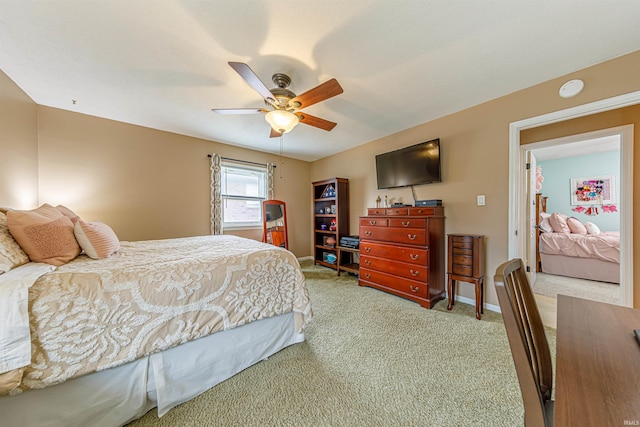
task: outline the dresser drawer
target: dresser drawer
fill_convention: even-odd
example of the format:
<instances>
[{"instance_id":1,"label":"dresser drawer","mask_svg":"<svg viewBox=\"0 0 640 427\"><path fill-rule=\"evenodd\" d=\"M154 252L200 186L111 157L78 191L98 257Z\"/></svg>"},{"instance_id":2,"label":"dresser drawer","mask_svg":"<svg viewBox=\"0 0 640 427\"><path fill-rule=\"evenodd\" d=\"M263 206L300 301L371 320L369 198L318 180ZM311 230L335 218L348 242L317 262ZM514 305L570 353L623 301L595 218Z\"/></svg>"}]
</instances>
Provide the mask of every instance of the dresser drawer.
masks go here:
<instances>
[{"instance_id":1,"label":"dresser drawer","mask_svg":"<svg viewBox=\"0 0 640 427\"><path fill-rule=\"evenodd\" d=\"M428 298L428 286L427 284L408 279L402 278L381 272L380 272L360 267L360 280L381 285L388 288L393 289L399 292L424 298Z\"/></svg>"},{"instance_id":2,"label":"dresser drawer","mask_svg":"<svg viewBox=\"0 0 640 427\"><path fill-rule=\"evenodd\" d=\"M367 211L367 215L370 216L385 216L386 214L386 210L383 208L369 208Z\"/></svg>"},{"instance_id":3,"label":"dresser drawer","mask_svg":"<svg viewBox=\"0 0 640 427\"><path fill-rule=\"evenodd\" d=\"M366 226L387 227L389 222L388 218L373 217L361 217L360 220L360 226Z\"/></svg>"},{"instance_id":4,"label":"dresser drawer","mask_svg":"<svg viewBox=\"0 0 640 427\"><path fill-rule=\"evenodd\" d=\"M431 216L435 215L436 208L432 207L412 207L410 208L409 209L409 215L414 215ZM442 209L441 207L440 210Z\"/></svg>"},{"instance_id":5,"label":"dresser drawer","mask_svg":"<svg viewBox=\"0 0 640 427\"><path fill-rule=\"evenodd\" d=\"M472 250L473 246L473 242L452 242L452 246L454 250L457 249L465 249Z\"/></svg>"},{"instance_id":6,"label":"dresser drawer","mask_svg":"<svg viewBox=\"0 0 640 427\"><path fill-rule=\"evenodd\" d=\"M360 239L369 240L379 240L397 243L423 246L428 244L427 234L424 229L413 229L409 228L405 229L388 227L382 227L360 226Z\"/></svg>"},{"instance_id":7,"label":"dresser drawer","mask_svg":"<svg viewBox=\"0 0 640 427\"><path fill-rule=\"evenodd\" d=\"M429 265L429 252L427 249L385 244L373 242L361 241L360 244L360 255L369 255L375 257L415 264L427 266Z\"/></svg>"},{"instance_id":8,"label":"dresser drawer","mask_svg":"<svg viewBox=\"0 0 640 427\"><path fill-rule=\"evenodd\" d=\"M426 219L416 219L408 217L406 218L389 218L388 223L390 227L407 228L426 228Z\"/></svg>"},{"instance_id":9,"label":"dresser drawer","mask_svg":"<svg viewBox=\"0 0 640 427\"><path fill-rule=\"evenodd\" d=\"M387 208L386 211L386 215L389 216L404 216L408 215L408 208Z\"/></svg>"},{"instance_id":10,"label":"dresser drawer","mask_svg":"<svg viewBox=\"0 0 640 427\"><path fill-rule=\"evenodd\" d=\"M428 276L428 269L426 266L413 264L397 261L390 261L386 259L378 258L361 254L360 259L360 265L368 269L379 271L422 282L427 282Z\"/></svg>"},{"instance_id":11,"label":"dresser drawer","mask_svg":"<svg viewBox=\"0 0 640 427\"><path fill-rule=\"evenodd\" d=\"M472 266L459 265L455 264L452 266L452 270L453 274L464 276L471 277L473 273L473 269Z\"/></svg>"},{"instance_id":12,"label":"dresser drawer","mask_svg":"<svg viewBox=\"0 0 640 427\"><path fill-rule=\"evenodd\" d=\"M459 255L454 253L452 256L454 265L467 266L472 266L473 264L473 256L469 255Z\"/></svg>"},{"instance_id":13,"label":"dresser drawer","mask_svg":"<svg viewBox=\"0 0 640 427\"><path fill-rule=\"evenodd\" d=\"M453 247L451 251L453 255L459 255L472 256L473 254L473 249L471 248L459 248Z\"/></svg>"}]
</instances>

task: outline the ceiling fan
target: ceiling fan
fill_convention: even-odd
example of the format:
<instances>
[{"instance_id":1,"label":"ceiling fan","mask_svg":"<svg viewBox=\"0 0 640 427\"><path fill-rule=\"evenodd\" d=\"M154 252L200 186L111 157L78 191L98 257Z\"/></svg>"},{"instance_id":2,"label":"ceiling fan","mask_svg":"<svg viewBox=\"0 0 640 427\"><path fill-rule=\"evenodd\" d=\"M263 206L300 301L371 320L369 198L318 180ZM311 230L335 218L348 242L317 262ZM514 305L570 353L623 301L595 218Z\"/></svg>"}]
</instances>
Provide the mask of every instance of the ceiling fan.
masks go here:
<instances>
[{"instance_id":1,"label":"ceiling fan","mask_svg":"<svg viewBox=\"0 0 640 427\"><path fill-rule=\"evenodd\" d=\"M272 80L276 87L269 90L265 85L247 64L238 62L229 62L230 66L256 91L264 98L266 108L245 108L223 109L212 109L212 111L221 114L250 114L265 113L265 119L271 126L271 132L270 137L277 137L292 130L299 122L328 131L332 130L337 124L299 111L302 109L340 94L344 91L335 78L317 86L298 96L287 88L291 82L291 78L284 73L277 73L272 76Z\"/></svg>"}]
</instances>

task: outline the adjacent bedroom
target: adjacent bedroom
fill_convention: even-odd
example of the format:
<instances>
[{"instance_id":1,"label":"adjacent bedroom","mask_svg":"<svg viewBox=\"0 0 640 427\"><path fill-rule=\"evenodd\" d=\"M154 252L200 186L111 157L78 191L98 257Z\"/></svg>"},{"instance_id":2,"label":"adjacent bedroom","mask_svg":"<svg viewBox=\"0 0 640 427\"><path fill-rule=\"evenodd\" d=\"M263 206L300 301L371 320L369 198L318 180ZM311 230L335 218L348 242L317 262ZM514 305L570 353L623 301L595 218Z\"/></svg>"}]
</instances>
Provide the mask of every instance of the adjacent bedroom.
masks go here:
<instances>
[{"instance_id":1,"label":"adjacent bedroom","mask_svg":"<svg viewBox=\"0 0 640 427\"><path fill-rule=\"evenodd\" d=\"M536 161L536 266L534 293L544 297L557 298L558 293L620 305L621 298L620 283L620 175L620 135L610 136L533 150Z\"/></svg>"}]
</instances>

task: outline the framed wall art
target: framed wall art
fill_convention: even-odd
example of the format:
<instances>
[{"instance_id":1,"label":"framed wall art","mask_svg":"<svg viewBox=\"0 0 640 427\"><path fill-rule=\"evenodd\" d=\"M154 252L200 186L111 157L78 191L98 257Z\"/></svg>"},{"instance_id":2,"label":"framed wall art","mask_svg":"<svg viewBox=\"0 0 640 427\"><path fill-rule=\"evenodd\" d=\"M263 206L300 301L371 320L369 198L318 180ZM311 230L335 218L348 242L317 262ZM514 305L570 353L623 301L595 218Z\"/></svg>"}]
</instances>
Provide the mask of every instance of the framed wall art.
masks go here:
<instances>
[{"instance_id":1,"label":"framed wall art","mask_svg":"<svg viewBox=\"0 0 640 427\"><path fill-rule=\"evenodd\" d=\"M617 203L615 188L615 175L598 176L578 178L571 178L570 183L571 187L571 205L609 205Z\"/></svg>"}]
</instances>

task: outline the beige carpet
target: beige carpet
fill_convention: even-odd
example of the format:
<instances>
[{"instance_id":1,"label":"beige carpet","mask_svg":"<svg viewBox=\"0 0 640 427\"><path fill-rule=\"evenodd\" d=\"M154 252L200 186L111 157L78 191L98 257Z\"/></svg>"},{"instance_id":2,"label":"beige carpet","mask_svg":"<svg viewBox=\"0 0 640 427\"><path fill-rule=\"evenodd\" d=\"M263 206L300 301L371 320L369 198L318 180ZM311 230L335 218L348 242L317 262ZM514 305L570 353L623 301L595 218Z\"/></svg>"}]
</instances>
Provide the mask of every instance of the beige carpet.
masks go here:
<instances>
[{"instance_id":1,"label":"beige carpet","mask_svg":"<svg viewBox=\"0 0 640 427\"><path fill-rule=\"evenodd\" d=\"M555 298L560 294L583 298L598 301L614 304L619 304L620 300L620 286L616 284L579 279L542 273L536 273L536 281L533 287L535 293Z\"/></svg>"},{"instance_id":2,"label":"beige carpet","mask_svg":"<svg viewBox=\"0 0 640 427\"><path fill-rule=\"evenodd\" d=\"M334 271L305 262L303 266L312 299L314 318L306 330L306 341L283 350L266 360L251 367L196 398L175 408L159 420L154 409L130 426L515 426L522 425L523 410L517 379L500 314L487 311L480 322L474 318L474 307L458 303L450 313L443 301L432 310L423 309L417 304L373 289L359 287L354 276L342 275L339 279ZM555 331L548 330L551 348L555 348Z\"/></svg>"}]
</instances>

